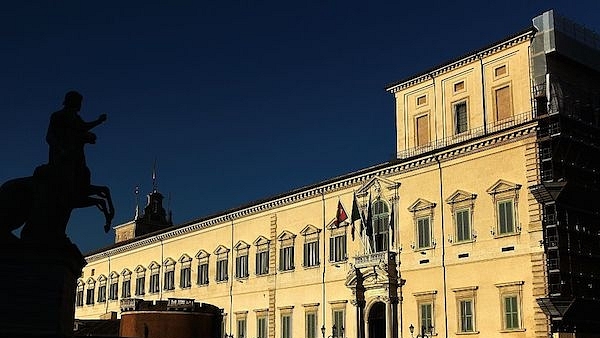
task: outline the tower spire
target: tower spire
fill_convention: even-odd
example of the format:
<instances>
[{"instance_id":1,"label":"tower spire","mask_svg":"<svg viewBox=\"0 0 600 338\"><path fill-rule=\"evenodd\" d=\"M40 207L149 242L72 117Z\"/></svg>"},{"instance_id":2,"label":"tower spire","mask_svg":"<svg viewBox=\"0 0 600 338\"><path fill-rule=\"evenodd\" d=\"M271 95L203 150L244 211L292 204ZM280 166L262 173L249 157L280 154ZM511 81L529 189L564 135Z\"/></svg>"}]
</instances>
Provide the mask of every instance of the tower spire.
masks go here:
<instances>
[{"instance_id":1,"label":"tower spire","mask_svg":"<svg viewBox=\"0 0 600 338\"><path fill-rule=\"evenodd\" d=\"M157 185L156 181L157 173L156 175L157 167L157 163L156 158L155 158L153 166L152 175L152 184L153 188L152 190L153 192L157 192Z\"/></svg>"}]
</instances>

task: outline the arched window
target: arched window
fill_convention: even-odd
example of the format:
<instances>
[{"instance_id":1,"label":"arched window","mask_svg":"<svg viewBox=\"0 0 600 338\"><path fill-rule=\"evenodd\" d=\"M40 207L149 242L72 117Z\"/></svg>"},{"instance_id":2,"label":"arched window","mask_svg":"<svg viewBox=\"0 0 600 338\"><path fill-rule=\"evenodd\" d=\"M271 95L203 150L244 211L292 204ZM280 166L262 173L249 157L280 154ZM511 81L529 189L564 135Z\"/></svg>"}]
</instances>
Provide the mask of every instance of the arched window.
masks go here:
<instances>
[{"instance_id":1,"label":"arched window","mask_svg":"<svg viewBox=\"0 0 600 338\"><path fill-rule=\"evenodd\" d=\"M388 250L389 219L389 208L387 204L381 199L376 199L372 204L373 230L373 248L374 252L380 252Z\"/></svg>"}]
</instances>

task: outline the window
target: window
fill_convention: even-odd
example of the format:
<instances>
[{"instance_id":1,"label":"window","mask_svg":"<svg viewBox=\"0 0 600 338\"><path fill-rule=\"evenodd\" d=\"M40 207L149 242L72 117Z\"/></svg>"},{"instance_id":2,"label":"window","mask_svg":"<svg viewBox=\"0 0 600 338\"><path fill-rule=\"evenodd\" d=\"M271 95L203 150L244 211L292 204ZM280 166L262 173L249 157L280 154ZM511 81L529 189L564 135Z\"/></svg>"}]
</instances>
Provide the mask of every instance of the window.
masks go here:
<instances>
[{"instance_id":1,"label":"window","mask_svg":"<svg viewBox=\"0 0 600 338\"><path fill-rule=\"evenodd\" d=\"M185 254L178 260L181 264L180 277L180 282L179 284L180 288L187 288L191 287L192 282L191 281L191 264L192 258Z\"/></svg>"},{"instance_id":2,"label":"window","mask_svg":"<svg viewBox=\"0 0 600 338\"><path fill-rule=\"evenodd\" d=\"M80 282L78 282L76 293L76 306L78 306L79 307L84 305L84 284L81 280Z\"/></svg>"},{"instance_id":3,"label":"window","mask_svg":"<svg viewBox=\"0 0 600 338\"><path fill-rule=\"evenodd\" d=\"M265 251L260 251L256 253L256 274L259 275L263 275L268 274L269 268L269 255L268 250L263 250Z\"/></svg>"},{"instance_id":4,"label":"window","mask_svg":"<svg viewBox=\"0 0 600 338\"><path fill-rule=\"evenodd\" d=\"M198 277L197 284L202 285L209 285L208 270L209 266L207 261L206 263L199 263L198 268Z\"/></svg>"},{"instance_id":5,"label":"window","mask_svg":"<svg viewBox=\"0 0 600 338\"><path fill-rule=\"evenodd\" d=\"M333 332L333 337L336 338L343 338L344 336L345 324L345 310L341 309L335 309L337 310L333 310L333 327L335 328Z\"/></svg>"},{"instance_id":6,"label":"window","mask_svg":"<svg viewBox=\"0 0 600 338\"><path fill-rule=\"evenodd\" d=\"M378 199L372 204L373 222L373 246L374 252L382 252L388 250L389 219L389 209L387 205L384 201Z\"/></svg>"},{"instance_id":7,"label":"window","mask_svg":"<svg viewBox=\"0 0 600 338\"><path fill-rule=\"evenodd\" d=\"M268 325L267 318L266 314L263 314L262 313L266 311L262 311L261 314L258 314L257 315L257 338L267 338L268 334Z\"/></svg>"},{"instance_id":8,"label":"window","mask_svg":"<svg viewBox=\"0 0 600 338\"><path fill-rule=\"evenodd\" d=\"M431 236L430 217L421 217L417 219L417 225L418 243L417 248L421 249L422 248L427 248L431 247Z\"/></svg>"},{"instance_id":9,"label":"window","mask_svg":"<svg viewBox=\"0 0 600 338\"><path fill-rule=\"evenodd\" d=\"M429 122L428 115L423 115L425 116L420 116L416 118L416 136L417 146L421 146L425 145L429 143Z\"/></svg>"},{"instance_id":10,"label":"window","mask_svg":"<svg viewBox=\"0 0 600 338\"><path fill-rule=\"evenodd\" d=\"M246 316L244 316L237 319L237 338L247 338L246 331Z\"/></svg>"},{"instance_id":11,"label":"window","mask_svg":"<svg viewBox=\"0 0 600 338\"><path fill-rule=\"evenodd\" d=\"M270 241L263 236L259 236L253 243L256 247L256 272L255 270L256 275L265 275L269 273L269 249Z\"/></svg>"},{"instance_id":12,"label":"window","mask_svg":"<svg viewBox=\"0 0 600 338\"><path fill-rule=\"evenodd\" d=\"M145 293L145 273L146 269L142 266L138 266L135 271L136 271L136 286L135 295L144 295Z\"/></svg>"},{"instance_id":13,"label":"window","mask_svg":"<svg viewBox=\"0 0 600 338\"><path fill-rule=\"evenodd\" d=\"M465 299L459 301L459 307L460 311L459 316L460 319L459 332L474 332L474 328L473 299Z\"/></svg>"},{"instance_id":14,"label":"window","mask_svg":"<svg viewBox=\"0 0 600 338\"><path fill-rule=\"evenodd\" d=\"M320 241L319 234L321 230L317 228L312 225L307 225L300 233L304 236L303 255L303 267L312 267L320 265Z\"/></svg>"},{"instance_id":15,"label":"window","mask_svg":"<svg viewBox=\"0 0 600 338\"><path fill-rule=\"evenodd\" d=\"M505 318L504 322L506 330L510 330L519 329L520 327L519 313L518 298L516 295L511 295L504 297L504 318Z\"/></svg>"},{"instance_id":16,"label":"window","mask_svg":"<svg viewBox=\"0 0 600 338\"><path fill-rule=\"evenodd\" d=\"M317 266L320 264L319 259L319 241L317 240L318 241L305 242L304 245L304 255L303 266L306 267L310 267Z\"/></svg>"},{"instance_id":17,"label":"window","mask_svg":"<svg viewBox=\"0 0 600 338\"><path fill-rule=\"evenodd\" d=\"M521 310L521 303L523 281L496 284L496 286L499 290L501 302L502 316L502 330L507 331L522 330Z\"/></svg>"},{"instance_id":18,"label":"window","mask_svg":"<svg viewBox=\"0 0 600 338\"><path fill-rule=\"evenodd\" d=\"M89 288L87 289L86 298L86 305L93 305L94 303L94 288Z\"/></svg>"},{"instance_id":19,"label":"window","mask_svg":"<svg viewBox=\"0 0 600 338\"><path fill-rule=\"evenodd\" d=\"M236 278L244 278L248 277L248 254L236 257Z\"/></svg>"},{"instance_id":20,"label":"window","mask_svg":"<svg viewBox=\"0 0 600 338\"><path fill-rule=\"evenodd\" d=\"M280 243L279 258L279 271L290 271L294 269L294 243L295 235L285 230L278 238Z\"/></svg>"},{"instance_id":21,"label":"window","mask_svg":"<svg viewBox=\"0 0 600 338\"><path fill-rule=\"evenodd\" d=\"M95 281L93 278L89 278L87 282L86 297L86 305L92 305L94 304L95 286Z\"/></svg>"},{"instance_id":22,"label":"window","mask_svg":"<svg viewBox=\"0 0 600 338\"><path fill-rule=\"evenodd\" d=\"M228 280L228 254L230 250L222 245L217 247L214 253L217 255L216 268L216 282L223 282Z\"/></svg>"},{"instance_id":23,"label":"window","mask_svg":"<svg viewBox=\"0 0 600 338\"><path fill-rule=\"evenodd\" d=\"M150 277L149 292L152 293L158 293L160 290L160 266L157 262L153 262L149 265L150 273Z\"/></svg>"},{"instance_id":24,"label":"window","mask_svg":"<svg viewBox=\"0 0 600 338\"><path fill-rule=\"evenodd\" d=\"M123 279L122 286L121 297L123 298L127 298L131 297L131 271L125 268L122 272Z\"/></svg>"},{"instance_id":25,"label":"window","mask_svg":"<svg viewBox=\"0 0 600 338\"><path fill-rule=\"evenodd\" d=\"M518 227L517 206L518 198L521 185L502 180L499 180L490 188L487 191L492 197L495 204L496 228L491 230L493 234L499 236L518 234L520 231L520 227Z\"/></svg>"},{"instance_id":26,"label":"window","mask_svg":"<svg viewBox=\"0 0 600 338\"><path fill-rule=\"evenodd\" d=\"M280 268L278 268L282 271L289 271L294 269L294 249L293 245L288 247L284 247L280 249Z\"/></svg>"},{"instance_id":27,"label":"window","mask_svg":"<svg viewBox=\"0 0 600 338\"><path fill-rule=\"evenodd\" d=\"M465 82L463 81L461 81L454 84L453 87L454 92L459 92L465 90Z\"/></svg>"},{"instance_id":28,"label":"window","mask_svg":"<svg viewBox=\"0 0 600 338\"><path fill-rule=\"evenodd\" d=\"M506 74L507 72L507 68L505 64L494 69L494 76L496 77L500 77Z\"/></svg>"},{"instance_id":29,"label":"window","mask_svg":"<svg viewBox=\"0 0 600 338\"><path fill-rule=\"evenodd\" d=\"M249 274L248 266L249 246L246 242L240 241L233 247L236 251L235 277L239 279L242 278L247 278Z\"/></svg>"},{"instance_id":30,"label":"window","mask_svg":"<svg viewBox=\"0 0 600 338\"><path fill-rule=\"evenodd\" d=\"M106 302L106 284L102 285L100 285L98 291L98 301L99 303L103 303Z\"/></svg>"},{"instance_id":31,"label":"window","mask_svg":"<svg viewBox=\"0 0 600 338\"><path fill-rule=\"evenodd\" d=\"M429 249L435 247L435 243L433 240L433 232L432 227L433 211L436 205L436 204L420 198L419 197L408 209L413 215L415 230L415 242L410 246L415 250Z\"/></svg>"},{"instance_id":32,"label":"window","mask_svg":"<svg viewBox=\"0 0 600 338\"><path fill-rule=\"evenodd\" d=\"M310 312L306 312L305 317L305 337L308 338L317 338L317 313L312 311Z\"/></svg>"},{"instance_id":33,"label":"window","mask_svg":"<svg viewBox=\"0 0 600 338\"><path fill-rule=\"evenodd\" d=\"M163 289L166 290L174 290L175 288L175 282L174 278L175 274L175 261L171 258L167 258L163 263L165 268L163 285Z\"/></svg>"},{"instance_id":34,"label":"window","mask_svg":"<svg viewBox=\"0 0 600 338\"><path fill-rule=\"evenodd\" d=\"M419 303L419 318L420 328L424 328L425 333L431 334L433 330L433 303L425 302L427 303Z\"/></svg>"},{"instance_id":35,"label":"window","mask_svg":"<svg viewBox=\"0 0 600 338\"><path fill-rule=\"evenodd\" d=\"M175 289L174 282L174 270L170 270L172 271L167 271L165 272L164 281L164 290L173 290Z\"/></svg>"},{"instance_id":36,"label":"window","mask_svg":"<svg viewBox=\"0 0 600 338\"><path fill-rule=\"evenodd\" d=\"M427 99L426 95L422 95L418 97L417 96L416 102L417 106L419 106L423 105L427 103Z\"/></svg>"},{"instance_id":37,"label":"window","mask_svg":"<svg viewBox=\"0 0 600 338\"><path fill-rule=\"evenodd\" d=\"M228 266L228 259L226 255L225 257L219 258L217 259L216 276L216 281L218 282L227 281L228 279L228 272L227 274Z\"/></svg>"},{"instance_id":38,"label":"window","mask_svg":"<svg viewBox=\"0 0 600 338\"><path fill-rule=\"evenodd\" d=\"M292 318L291 313L286 313L281 315L281 338L292 338Z\"/></svg>"},{"instance_id":39,"label":"window","mask_svg":"<svg viewBox=\"0 0 600 338\"><path fill-rule=\"evenodd\" d=\"M450 205L453 217L453 221L455 230L453 237L449 238L450 243L451 242L457 243L475 241L475 234L472 225L472 214L477 195L461 190L457 190L445 201Z\"/></svg>"},{"instance_id":40,"label":"window","mask_svg":"<svg viewBox=\"0 0 600 338\"><path fill-rule=\"evenodd\" d=\"M103 303L106 302L107 279L103 274L98 277L99 286L98 291L98 299L97 299L99 303Z\"/></svg>"},{"instance_id":41,"label":"window","mask_svg":"<svg viewBox=\"0 0 600 338\"><path fill-rule=\"evenodd\" d=\"M435 326L435 318L434 314L435 308L435 300L437 293L436 289L431 291L426 291L414 293L417 304L418 318L418 322L419 326L415 329L420 333L423 329L427 334L433 334Z\"/></svg>"},{"instance_id":42,"label":"window","mask_svg":"<svg viewBox=\"0 0 600 338\"><path fill-rule=\"evenodd\" d=\"M496 121L501 121L508 118L512 117L512 110L511 93L510 86L506 86L495 90L495 105Z\"/></svg>"},{"instance_id":43,"label":"window","mask_svg":"<svg viewBox=\"0 0 600 338\"><path fill-rule=\"evenodd\" d=\"M200 250L196 256L198 260L198 266L197 285L209 285L209 258L210 254L204 250Z\"/></svg>"},{"instance_id":44,"label":"window","mask_svg":"<svg viewBox=\"0 0 600 338\"><path fill-rule=\"evenodd\" d=\"M478 288L476 285L472 287L468 287L452 289L453 292L455 292L457 308L457 317L458 321L457 325L458 333L463 333L476 332L476 324L475 307L476 293Z\"/></svg>"},{"instance_id":45,"label":"window","mask_svg":"<svg viewBox=\"0 0 600 338\"><path fill-rule=\"evenodd\" d=\"M454 105L454 118L455 134L459 134L467 131L468 129L467 103L465 100Z\"/></svg>"},{"instance_id":46,"label":"window","mask_svg":"<svg viewBox=\"0 0 600 338\"><path fill-rule=\"evenodd\" d=\"M456 222L456 238L457 242L468 241L472 240L471 239L470 214L470 209L462 209L455 212Z\"/></svg>"},{"instance_id":47,"label":"window","mask_svg":"<svg viewBox=\"0 0 600 338\"><path fill-rule=\"evenodd\" d=\"M336 262L344 261L347 259L346 234L345 232L336 236L330 237L330 262Z\"/></svg>"},{"instance_id":48,"label":"window","mask_svg":"<svg viewBox=\"0 0 600 338\"><path fill-rule=\"evenodd\" d=\"M497 205L498 211L497 209L498 215L498 227L500 235L507 234L515 232L514 230L513 205L513 199L507 200L499 201Z\"/></svg>"},{"instance_id":49,"label":"window","mask_svg":"<svg viewBox=\"0 0 600 338\"><path fill-rule=\"evenodd\" d=\"M118 275L116 272L112 272L110 276L109 295L109 300L117 300L118 298Z\"/></svg>"}]
</instances>

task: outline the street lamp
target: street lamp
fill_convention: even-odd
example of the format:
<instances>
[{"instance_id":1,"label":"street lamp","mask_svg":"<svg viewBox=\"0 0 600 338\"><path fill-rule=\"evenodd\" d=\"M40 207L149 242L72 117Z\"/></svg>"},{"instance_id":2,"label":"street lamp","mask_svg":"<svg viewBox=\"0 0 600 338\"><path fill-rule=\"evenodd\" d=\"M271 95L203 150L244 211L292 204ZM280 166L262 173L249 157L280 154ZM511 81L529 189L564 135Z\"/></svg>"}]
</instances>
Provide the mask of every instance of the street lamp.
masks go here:
<instances>
[{"instance_id":1,"label":"street lamp","mask_svg":"<svg viewBox=\"0 0 600 338\"><path fill-rule=\"evenodd\" d=\"M421 326L421 332L420 336L417 332L417 338L428 338L431 336L427 336L426 333L426 328L425 326ZM412 338L414 338L414 332L415 328L412 323L411 323L409 327L409 330ZM433 326L430 325L428 328L429 330L427 331L432 332Z\"/></svg>"},{"instance_id":2,"label":"street lamp","mask_svg":"<svg viewBox=\"0 0 600 338\"><path fill-rule=\"evenodd\" d=\"M341 327L339 330L339 335L338 333L338 329L335 324L332 327L332 335L326 337L329 338L344 338L344 327ZM326 329L324 325L321 328L321 330L323 338L325 338Z\"/></svg>"}]
</instances>

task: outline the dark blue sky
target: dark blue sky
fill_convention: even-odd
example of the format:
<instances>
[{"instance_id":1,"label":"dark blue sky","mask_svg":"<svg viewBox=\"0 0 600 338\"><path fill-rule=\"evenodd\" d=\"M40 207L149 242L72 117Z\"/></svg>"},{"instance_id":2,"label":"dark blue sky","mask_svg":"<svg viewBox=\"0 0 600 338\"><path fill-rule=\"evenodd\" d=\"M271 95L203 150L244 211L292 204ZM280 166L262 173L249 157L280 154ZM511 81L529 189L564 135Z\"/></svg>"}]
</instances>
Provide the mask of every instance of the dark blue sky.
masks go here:
<instances>
[{"instance_id":1,"label":"dark blue sky","mask_svg":"<svg viewBox=\"0 0 600 338\"><path fill-rule=\"evenodd\" d=\"M139 184L142 203L152 187L152 168L156 158L159 190L169 198L176 224L387 161L395 154L394 99L383 86L482 47L531 25L531 18L550 8L599 32L600 1L447 1L441 2L375 1L262 1L117 1L13 1L3 4L0 19L2 39L0 88L3 120L0 126L1 181L32 174L34 167L47 161L47 146L44 138L50 113L59 109L65 92L74 88L86 96L81 114L87 121L106 111L109 121L95 130L99 142L86 148L93 183L110 185L117 210L115 225L133 219L135 204L134 187ZM68 229L69 236L84 252L112 243L114 235L102 233L103 217L95 209L74 210Z\"/></svg>"}]
</instances>

